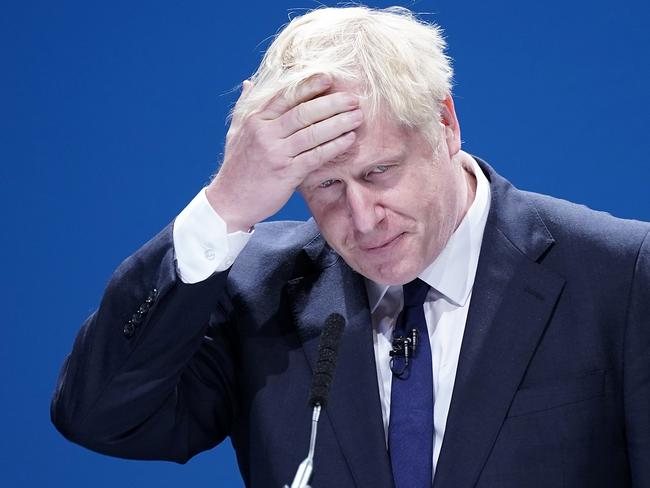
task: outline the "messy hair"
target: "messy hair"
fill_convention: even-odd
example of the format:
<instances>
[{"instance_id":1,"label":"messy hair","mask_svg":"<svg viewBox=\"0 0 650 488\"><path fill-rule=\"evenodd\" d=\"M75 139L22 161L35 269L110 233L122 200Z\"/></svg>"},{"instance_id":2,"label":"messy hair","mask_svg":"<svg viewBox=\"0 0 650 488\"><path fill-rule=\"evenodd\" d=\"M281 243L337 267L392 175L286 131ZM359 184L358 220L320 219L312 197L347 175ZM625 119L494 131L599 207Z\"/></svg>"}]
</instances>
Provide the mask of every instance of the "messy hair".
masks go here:
<instances>
[{"instance_id":1,"label":"messy hair","mask_svg":"<svg viewBox=\"0 0 650 488\"><path fill-rule=\"evenodd\" d=\"M366 100L367 117L373 117L380 112L392 117L394 121L407 127L420 130L435 149L441 131L440 114L442 101L450 95L453 72L450 59L445 53L446 43L438 26L418 19L408 9L401 7L373 9L362 6L339 8L319 8L294 18L278 34L265 54L259 67L251 78L255 88L236 106L234 115L244 117L259 107L281 90L291 94L307 78L318 73L328 73L337 81L350 82L358 88L360 96Z\"/></svg>"}]
</instances>

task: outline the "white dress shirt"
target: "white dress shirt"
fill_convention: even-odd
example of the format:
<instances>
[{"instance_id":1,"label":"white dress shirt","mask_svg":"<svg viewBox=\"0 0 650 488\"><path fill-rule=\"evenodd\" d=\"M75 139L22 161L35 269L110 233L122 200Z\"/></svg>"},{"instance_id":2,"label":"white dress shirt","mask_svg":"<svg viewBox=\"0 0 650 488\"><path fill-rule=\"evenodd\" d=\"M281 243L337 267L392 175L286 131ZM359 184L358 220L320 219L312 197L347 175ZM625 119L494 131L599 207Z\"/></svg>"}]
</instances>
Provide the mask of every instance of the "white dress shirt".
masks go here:
<instances>
[{"instance_id":1,"label":"white dress shirt","mask_svg":"<svg viewBox=\"0 0 650 488\"><path fill-rule=\"evenodd\" d=\"M433 414L435 434L433 456L434 473L440 452L455 379L461 344L477 267L482 238L490 204L490 189L486 178L476 162L472 159L472 170L477 179L475 198L464 218L437 259L420 274L419 278L431 286L424 308L431 347L433 376L434 408ZM226 224L210 205L203 188L174 221L173 238L179 276L184 283L195 283L206 279L215 272L228 270L253 233L239 232L228 234ZM389 426L392 376L389 353L396 319L402 307L402 287L381 285L365 279L373 326L373 337L379 390L386 440Z\"/></svg>"}]
</instances>

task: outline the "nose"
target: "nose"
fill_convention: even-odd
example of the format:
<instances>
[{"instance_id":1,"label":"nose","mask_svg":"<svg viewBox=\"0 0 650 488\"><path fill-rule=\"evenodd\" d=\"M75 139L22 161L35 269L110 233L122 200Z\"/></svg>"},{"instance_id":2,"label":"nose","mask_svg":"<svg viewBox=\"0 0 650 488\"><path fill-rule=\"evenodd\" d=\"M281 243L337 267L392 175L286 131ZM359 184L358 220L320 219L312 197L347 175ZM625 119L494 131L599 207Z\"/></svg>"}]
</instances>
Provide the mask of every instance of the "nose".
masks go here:
<instances>
[{"instance_id":1,"label":"nose","mask_svg":"<svg viewBox=\"0 0 650 488\"><path fill-rule=\"evenodd\" d=\"M346 197L349 216L356 231L363 234L373 231L377 226L385 217L385 210L379 201L379 196L374 189L358 183L349 183L346 189Z\"/></svg>"}]
</instances>

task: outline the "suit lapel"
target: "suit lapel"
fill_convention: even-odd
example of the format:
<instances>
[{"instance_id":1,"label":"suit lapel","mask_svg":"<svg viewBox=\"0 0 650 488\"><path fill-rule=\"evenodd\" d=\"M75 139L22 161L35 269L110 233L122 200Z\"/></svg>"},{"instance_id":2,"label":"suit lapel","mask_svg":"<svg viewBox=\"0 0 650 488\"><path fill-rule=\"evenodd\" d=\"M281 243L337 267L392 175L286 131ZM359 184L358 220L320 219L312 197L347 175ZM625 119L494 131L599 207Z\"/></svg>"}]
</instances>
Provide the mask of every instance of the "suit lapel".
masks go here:
<instances>
[{"instance_id":1,"label":"suit lapel","mask_svg":"<svg viewBox=\"0 0 650 488\"><path fill-rule=\"evenodd\" d=\"M331 313L339 313L347 320L340 347L337 367L328 405L320 421L329 420L357 486L393 487L391 470L386 448L375 364L371 320L363 279L350 268L319 239L312 242L305 250L315 264L314 272L291 280L288 284L287 291L292 304L295 323L309 364L313 368L317 358L321 330L325 319Z\"/></svg>"},{"instance_id":2,"label":"suit lapel","mask_svg":"<svg viewBox=\"0 0 650 488\"><path fill-rule=\"evenodd\" d=\"M474 486L491 451L514 395L523 377L564 285L564 280L537 262L553 243L553 239L535 210L523 195L512 187L483 163L491 183L492 198L467 320L444 439L434 481L434 488L466 488Z\"/></svg>"}]
</instances>

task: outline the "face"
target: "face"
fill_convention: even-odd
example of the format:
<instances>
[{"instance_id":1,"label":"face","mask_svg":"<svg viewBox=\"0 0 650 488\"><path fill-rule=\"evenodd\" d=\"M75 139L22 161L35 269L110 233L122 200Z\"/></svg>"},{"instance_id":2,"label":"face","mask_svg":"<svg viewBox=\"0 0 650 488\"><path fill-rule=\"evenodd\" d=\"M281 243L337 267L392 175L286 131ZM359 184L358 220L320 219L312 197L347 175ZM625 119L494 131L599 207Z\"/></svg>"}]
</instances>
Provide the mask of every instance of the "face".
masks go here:
<instances>
[{"instance_id":1,"label":"face","mask_svg":"<svg viewBox=\"0 0 650 488\"><path fill-rule=\"evenodd\" d=\"M376 282L384 284L402 284L410 281L435 260L462 219L469 205L469 175L456 158L460 150L460 137L451 101L449 101L451 124L446 125L439 145L434 152L421 133L401 127L386 118L366 121L357 132L357 139L351 150L310 174L300 189L325 239L354 270Z\"/></svg>"}]
</instances>

